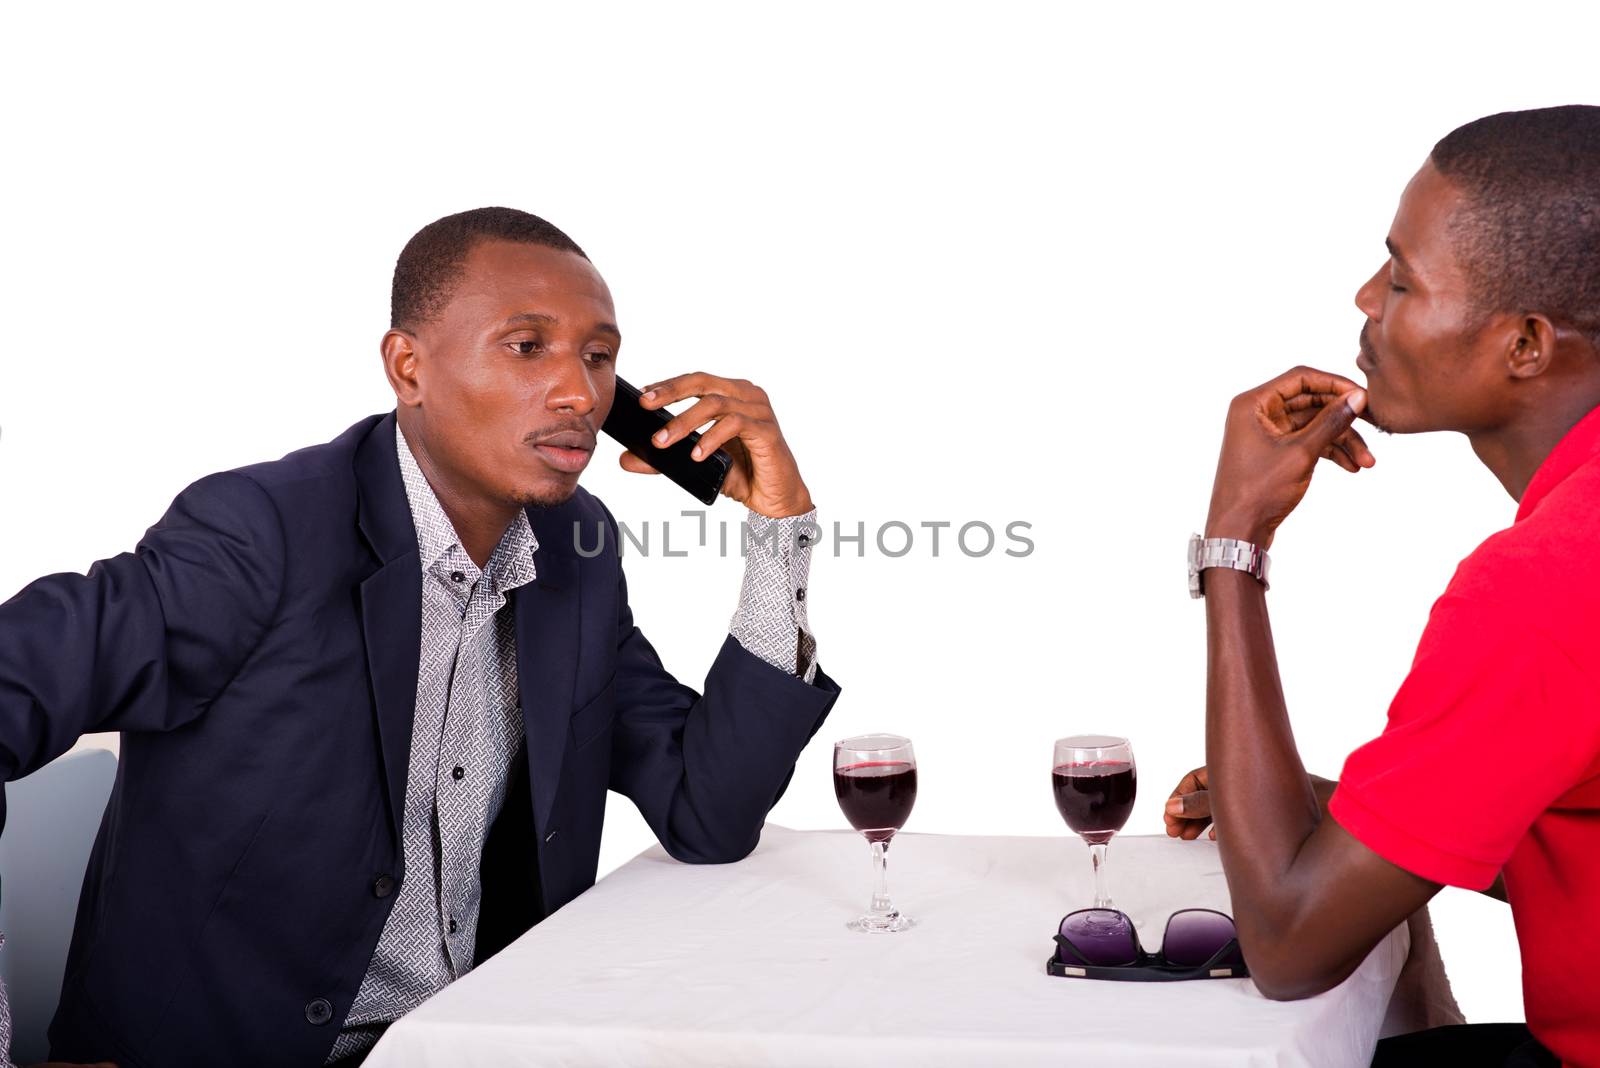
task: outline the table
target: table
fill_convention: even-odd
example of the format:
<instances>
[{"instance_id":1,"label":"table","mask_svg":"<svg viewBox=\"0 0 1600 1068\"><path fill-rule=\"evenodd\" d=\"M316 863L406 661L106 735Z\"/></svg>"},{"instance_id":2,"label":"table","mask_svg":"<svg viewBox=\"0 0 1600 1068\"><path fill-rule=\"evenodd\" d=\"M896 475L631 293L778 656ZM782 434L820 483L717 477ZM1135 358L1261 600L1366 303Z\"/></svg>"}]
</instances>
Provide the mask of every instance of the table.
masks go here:
<instances>
[{"instance_id":1,"label":"table","mask_svg":"<svg viewBox=\"0 0 1600 1068\"><path fill-rule=\"evenodd\" d=\"M1391 933L1344 984L1318 997L1291 1003L1270 1002L1246 979L1163 984L1109 983L1046 976L1043 969L1060 916L1093 897L1088 851L1077 839L901 834L890 851L890 887L896 903L920 924L909 932L882 936L850 933L843 924L866 906L871 884L868 845L854 832L802 832L769 825L757 850L742 863L718 866L682 865L652 847L392 1027L367 1062L368 1068L505 1068L509 1066L866 1066L1045 1065L1328 1066L1366 1065L1411 943L1406 926ZM1229 908L1216 844L1126 835L1111 844L1108 871L1112 896L1140 924L1147 949L1156 949L1168 914L1180 907Z\"/></svg>"}]
</instances>

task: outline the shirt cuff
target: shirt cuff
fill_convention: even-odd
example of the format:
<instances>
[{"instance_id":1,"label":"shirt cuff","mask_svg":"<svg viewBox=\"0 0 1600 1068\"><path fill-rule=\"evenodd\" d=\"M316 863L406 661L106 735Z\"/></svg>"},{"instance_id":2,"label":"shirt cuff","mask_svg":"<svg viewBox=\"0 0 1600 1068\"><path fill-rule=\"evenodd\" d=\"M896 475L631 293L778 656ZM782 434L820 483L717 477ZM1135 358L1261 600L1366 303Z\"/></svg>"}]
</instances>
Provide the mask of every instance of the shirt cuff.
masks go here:
<instances>
[{"instance_id":1,"label":"shirt cuff","mask_svg":"<svg viewBox=\"0 0 1600 1068\"><path fill-rule=\"evenodd\" d=\"M775 519L750 512L740 534L746 565L739 603L729 631L744 649L768 663L811 684L817 672L816 644L807 620L808 582L811 551L820 534L814 509L802 515Z\"/></svg>"},{"instance_id":2,"label":"shirt cuff","mask_svg":"<svg viewBox=\"0 0 1600 1068\"><path fill-rule=\"evenodd\" d=\"M0 981L0 1068L15 1068L9 1056L12 1026L4 983ZM5 940L4 935L0 933L0 947L4 946Z\"/></svg>"}]
</instances>

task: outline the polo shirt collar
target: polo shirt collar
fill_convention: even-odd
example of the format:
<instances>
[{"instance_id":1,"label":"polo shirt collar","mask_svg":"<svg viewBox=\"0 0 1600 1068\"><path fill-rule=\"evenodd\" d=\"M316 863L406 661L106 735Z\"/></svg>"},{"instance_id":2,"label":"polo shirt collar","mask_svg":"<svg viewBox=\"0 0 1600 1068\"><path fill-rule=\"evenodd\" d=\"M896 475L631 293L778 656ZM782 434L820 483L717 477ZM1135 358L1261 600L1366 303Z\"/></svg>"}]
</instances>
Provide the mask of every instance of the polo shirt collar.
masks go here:
<instances>
[{"instance_id":1,"label":"polo shirt collar","mask_svg":"<svg viewBox=\"0 0 1600 1068\"><path fill-rule=\"evenodd\" d=\"M1573 426L1538 467L1523 494L1516 517L1518 522L1531 514L1542 500L1562 482L1580 468L1600 455L1600 407L1597 407Z\"/></svg>"}]
</instances>

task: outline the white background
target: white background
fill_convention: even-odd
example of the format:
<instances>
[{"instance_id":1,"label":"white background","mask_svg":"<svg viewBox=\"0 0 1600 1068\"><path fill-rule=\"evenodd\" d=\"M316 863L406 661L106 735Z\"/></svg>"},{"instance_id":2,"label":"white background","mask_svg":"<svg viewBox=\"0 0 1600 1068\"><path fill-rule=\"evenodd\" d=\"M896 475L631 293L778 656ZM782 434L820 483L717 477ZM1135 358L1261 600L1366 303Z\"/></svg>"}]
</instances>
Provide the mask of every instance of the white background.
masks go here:
<instances>
[{"instance_id":1,"label":"white background","mask_svg":"<svg viewBox=\"0 0 1600 1068\"><path fill-rule=\"evenodd\" d=\"M818 555L810 611L826 665L846 690L772 818L795 827L838 827L827 743L865 729L909 733L917 744L923 785L911 830L1061 836L1061 870L1088 857L1066 837L1045 785L1052 738L1093 729L1133 739L1144 786L1129 832L1159 832L1161 799L1203 756L1203 617L1183 590L1183 541L1203 518L1226 399L1299 361L1354 374L1357 287L1377 266L1397 195L1438 136L1481 113L1593 99L1594 17L1584 8L1522 5L1515 19L1472 6L1339 5L1309 16L1275 5L810 5L256 6L13 6L0 33L6 233L0 263L6 332L0 355L0 597L38 576L128 549L191 479L319 441L392 402L377 361L394 255L421 224L462 208L505 203L549 217L583 244L611 284L626 337L620 371L638 382L698 368L755 379L770 390L826 523L1032 522L1033 555L969 558L922 535L906 557ZM1310 769L1335 776L1346 753L1379 730L1432 602L1460 557L1512 517L1515 506L1457 437L1377 440L1378 468L1353 477L1329 467L1275 543L1274 625L1299 742ZM634 611L671 668L697 681L726 630L742 563L699 551L630 561ZM1504 906L1449 890L1433 906L1458 995L1471 1019L1520 1018L1516 941ZM619 472L608 441L585 480L628 522L666 519L694 503L668 486ZM648 830L625 802L611 806L604 869L648 844ZM1462 819L1481 801L1462 768ZM724 501L712 515L735 525L743 511Z\"/></svg>"}]
</instances>

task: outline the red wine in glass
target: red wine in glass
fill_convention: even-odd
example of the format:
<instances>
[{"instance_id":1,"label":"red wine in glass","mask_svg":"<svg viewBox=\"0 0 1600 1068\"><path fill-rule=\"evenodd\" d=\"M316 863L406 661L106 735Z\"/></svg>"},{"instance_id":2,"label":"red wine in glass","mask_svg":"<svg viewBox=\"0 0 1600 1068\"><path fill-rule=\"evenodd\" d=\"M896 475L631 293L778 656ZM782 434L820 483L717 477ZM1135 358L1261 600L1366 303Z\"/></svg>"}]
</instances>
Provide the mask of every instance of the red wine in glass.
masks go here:
<instances>
[{"instance_id":1,"label":"red wine in glass","mask_svg":"<svg viewBox=\"0 0 1600 1068\"><path fill-rule=\"evenodd\" d=\"M1136 795L1135 767L1127 761L1091 761L1082 763L1060 765L1053 769L1053 787L1056 806L1069 828L1091 844L1105 844L1124 826L1133 809Z\"/></svg>"},{"instance_id":2,"label":"red wine in glass","mask_svg":"<svg viewBox=\"0 0 1600 1068\"><path fill-rule=\"evenodd\" d=\"M887 887L887 854L891 840L909 817L917 793L917 764L910 739L885 733L855 736L834 744L833 780L836 797L848 822L868 840L872 855L875 883L869 911L846 925L854 931L872 933L897 933L914 926L914 921L900 912L890 899Z\"/></svg>"},{"instance_id":3,"label":"red wine in glass","mask_svg":"<svg viewBox=\"0 0 1600 1068\"><path fill-rule=\"evenodd\" d=\"M1095 884L1095 910L1115 909L1107 888L1105 870L1107 844L1129 819L1136 797L1136 773L1132 748L1126 738L1100 735L1081 735L1057 740L1053 752L1052 785L1056 806L1069 828L1079 835L1090 848Z\"/></svg>"},{"instance_id":4,"label":"red wine in glass","mask_svg":"<svg viewBox=\"0 0 1600 1068\"><path fill-rule=\"evenodd\" d=\"M886 841L903 826L911 811L917 792L917 772L914 763L897 760L883 760L856 763L834 768L833 779L836 797L847 820L871 842Z\"/></svg>"}]
</instances>

